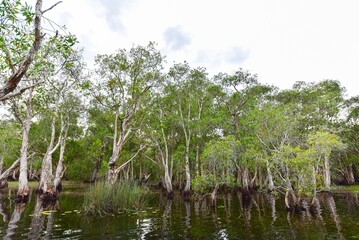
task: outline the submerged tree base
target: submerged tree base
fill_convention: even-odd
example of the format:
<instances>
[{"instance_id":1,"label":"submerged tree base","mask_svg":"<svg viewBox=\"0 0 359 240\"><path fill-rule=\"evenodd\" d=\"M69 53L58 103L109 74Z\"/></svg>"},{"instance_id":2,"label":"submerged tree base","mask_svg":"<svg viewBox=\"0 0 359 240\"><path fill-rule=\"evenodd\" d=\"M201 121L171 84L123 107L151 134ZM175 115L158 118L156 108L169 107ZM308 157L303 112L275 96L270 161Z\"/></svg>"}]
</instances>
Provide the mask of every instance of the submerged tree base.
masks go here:
<instances>
[{"instance_id":1,"label":"submerged tree base","mask_svg":"<svg viewBox=\"0 0 359 240\"><path fill-rule=\"evenodd\" d=\"M194 192L190 190L188 191L183 191L182 196L185 201L191 200L190 199L191 197L193 193Z\"/></svg>"},{"instance_id":2,"label":"submerged tree base","mask_svg":"<svg viewBox=\"0 0 359 240\"><path fill-rule=\"evenodd\" d=\"M16 203L27 203L29 199L29 194L21 194L23 195L18 194L15 200Z\"/></svg>"}]
</instances>

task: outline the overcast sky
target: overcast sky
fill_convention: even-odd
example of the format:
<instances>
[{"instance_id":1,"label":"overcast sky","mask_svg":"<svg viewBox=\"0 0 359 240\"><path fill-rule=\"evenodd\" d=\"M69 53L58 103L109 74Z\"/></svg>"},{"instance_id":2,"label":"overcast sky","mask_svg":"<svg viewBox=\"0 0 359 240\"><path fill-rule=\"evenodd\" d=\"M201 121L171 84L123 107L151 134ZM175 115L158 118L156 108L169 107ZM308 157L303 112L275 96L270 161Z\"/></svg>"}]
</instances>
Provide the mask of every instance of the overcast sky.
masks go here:
<instances>
[{"instance_id":1,"label":"overcast sky","mask_svg":"<svg viewBox=\"0 0 359 240\"><path fill-rule=\"evenodd\" d=\"M80 47L84 47L86 60L92 68L94 55L101 53L112 53L119 48L129 48L134 44L146 45L150 41L158 42L158 48L166 57L168 63L188 61L192 67L206 67L211 76L219 72L232 73L240 67L258 75L260 82L276 85L282 89L290 88L295 81L320 81L326 79L339 80L351 96L359 94L359 1L355 0L340 1L334 0L234 0L92 0L63 0L63 2L45 15L61 25L66 25L69 31L78 37ZM44 9L57 1L44 1Z\"/></svg>"}]
</instances>

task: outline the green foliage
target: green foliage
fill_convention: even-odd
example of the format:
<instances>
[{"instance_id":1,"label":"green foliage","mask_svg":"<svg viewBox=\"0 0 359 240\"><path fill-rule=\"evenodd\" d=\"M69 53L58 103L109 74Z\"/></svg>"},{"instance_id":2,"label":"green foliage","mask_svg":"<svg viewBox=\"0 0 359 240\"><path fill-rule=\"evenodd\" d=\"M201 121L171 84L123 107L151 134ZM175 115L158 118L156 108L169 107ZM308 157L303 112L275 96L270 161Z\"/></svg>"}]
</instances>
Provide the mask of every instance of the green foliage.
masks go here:
<instances>
[{"instance_id":1,"label":"green foliage","mask_svg":"<svg viewBox=\"0 0 359 240\"><path fill-rule=\"evenodd\" d=\"M134 209L138 209L144 206L146 199L146 192L138 186L135 182L125 181L120 181L113 184L98 182L91 186L88 192L85 193L83 207L85 213L90 214L97 215L97 214L101 215L118 212L122 210Z\"/></svg>"},{"instance_id":2,"label":"green foliage","mask_svg":"<svg viewBox=\"0 0 359 240\"><path fill-rule=\"evenodd\" d=\"M213 186L215 186L217 182L216 178L213 174L209 173L205 174L201 175L203 176L196 176L191 182L192 188L195 192L200 193L206 193L210 191Z\"/></svg>"},{"instance_id":3,"label":"green foliage","mask_svg":"<svg viewBox=\"0 0 359 240\"><path fill-rule=\"evenodd\" d=\"M4 121L0 121L0 155L6 166L9 167L16 159L20 157L21 141L21 133L19 130L19 125L11 121L8 122Z\"/></svg>"},{"instance_id":4,"label":"green foliage","mask_svg":"<svg viewBox=\"0 0 359 240\"><path fill-rule=\"evenodd\" d=\"M203 167L211 171L216 175L220 175L222 171L226 171L231 172L234 168L234 160L238 154L237 150L239 145L239 141L236 141L235 136L229 135L222 139L218 140L212 140L208 143L207 143L205 148L203 152Z\"/></svg>"},{"instance_id":5,"label":"green foliage","mask_svg":"<svg viewBox=\"0 0 359 240\"><path fill-rule=\"evenodd\" d=\"M333 149L338 149L340 150L345 149L345 145L342 142L339 136L326 132L316 132L316 133L309 136L307 140L308 144L312 147L313 147L315 152L320 156L324 156L329 157Z\"/></svg>"}]
</instances>

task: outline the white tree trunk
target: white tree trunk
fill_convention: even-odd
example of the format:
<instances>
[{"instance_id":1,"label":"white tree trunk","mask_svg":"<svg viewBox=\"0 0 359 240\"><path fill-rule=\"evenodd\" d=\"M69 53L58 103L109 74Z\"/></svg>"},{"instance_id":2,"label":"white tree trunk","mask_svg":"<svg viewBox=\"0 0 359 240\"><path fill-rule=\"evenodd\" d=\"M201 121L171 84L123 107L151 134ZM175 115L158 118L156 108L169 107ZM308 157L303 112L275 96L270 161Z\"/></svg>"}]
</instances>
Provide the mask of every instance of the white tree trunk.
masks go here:
<instances>
[{"instance_id":1,"label":"white tree trunk","mask_svg":"<svg viewBox=\"0 0 359 240\"><path fill-rule=\"evenodd\" d=\"M56 191L58 191L59 192L61 188L61 180L63 176L64 172L63 162L65 149L66 145L66 139L65 135L64 137L61 141L60 147L60 151L59 160L56 168L55 175L54 184Z\"/></svg>"},{"instance_id":2,"label":"white tree trunk","mask_svg":"<svg viewBox=\"0 0 359 240\"><path fill-rule=\"evenodd\" d=\"M20 159L20 165L19 184L18 188L17 199L22 202L26 202L28 198L29 189L28 184L28 162L27 158L28 153L29 133L32 121L32 103L31 105L32 98L32 94L33 90L32 87L29 91L29 96L27 100L26 109L26 118L23 122L23 132L22 143Z\"/></svg>"},{"instance_id":3,"label":"white tree trunk","mask_svg":"<svg viewBox=\"0 0 359 240\"><path fill-rule=\"evenodd\" d=\"M52 167L52 156L59 146L61 141L62 135L64 128L63 124L61 124L61 130L59 138L57 144L55 145L56 124L57 111L58 109L57 106L53 116L51 124L51 138L44 157L42 163L42 165L40 181L38 189L38 192L43 194L47 193L54 196L55 192L56 194L55 187L53 184L54 177Z\"/></svg>"},{"instance_id":4,"label":"white tree trunk","mask_svg":"<svg viewBox=\"0 0 359 240\"><path fill-rule=\"evenodd\" d=\"M198 144L196 147L196 158L195 158L196 160L195 165L196 167L195 172L196 170L196 175L199 176L200 176L200 148Z\"/></svg>"},{"instance_id":5,"label":"white tree trunk","mask_svg":"<svg viewBox=\"0 0 359 240\"><path fill-rule=\"evenodd\" d=\"M61 125L62 130L62 134L60 137L60 151L59 158L55 173L54 186L56 191L59 192L61 191L61 181L64 174L65 170L63 166L64 155L66 146L67 137L68 129L70 124L70 120L68 116L66 116L66 122L61 121L62 127Z\"/></svg>"},{"instance_id":6,"label":"white tree trunk","mask_svg":"<svg viewBox=\"0 0 359 240\"><path fill-rule=\"evenodd\" d=\"M249 176L248 169L245 167L244 166L242 173L242 186L243 190L248 191L249 187Z\"/></svg>"},{"instance_id":7,"label":"white tree trunk","mask_svg":"<svg viewBox=\"0 0 359 240\"><path fill-rule=\"evenodd\" d=\"M186 192L190 191L191 176L190 173L189 156L189 144L186 144L186 148L185 161L185 170L186 182L184 190Z\"/></svg>"},{"instance_id":8,"label":"white tree trunk","mask_svg":"<svg viewBox=\"0 0 359 240\"><path fill-rule=\"evenodd\" d=\"M113 184L117 180L117 176L115 172L115 165L118 158L119 158L120 152L122 149L122 145L116 145L116 146L113 150L112 156L110 158L108 166L109 164L109 166L107 178L107 182Z\"/></svg>"},{"instance_id":9,"label":"white tree trunk","mask_svg":"<svg viewBox=\"0 0 359 240\"><path fill-rule=\"evenodd\" d=\"M331 174L330 169L329 158L330 157L326 156L324 158L324 170L323 168L324 176L324 184L325 188L329 189L331 185Z\"/></svg>"},{"instance_id":10,"label":"white tree trunk","mask_svg":"<svg viewBox=\"0 0 359 240\"><path fill-rule=\"evenodd\" d=\"M117 175L115 167L117 161L119 157L123 147L131 131L131 129L127 129L129 121L131 116L128 117L130 118L125 118L120 127L120 132L119 137L117 137L118 119L118 114L116 114L115 124L114 129L113 151L112 155L109 160L108 166L109 166L107 177L107 182L112 184L116 181L118 176Z\"/></svg>"}]
</instances>

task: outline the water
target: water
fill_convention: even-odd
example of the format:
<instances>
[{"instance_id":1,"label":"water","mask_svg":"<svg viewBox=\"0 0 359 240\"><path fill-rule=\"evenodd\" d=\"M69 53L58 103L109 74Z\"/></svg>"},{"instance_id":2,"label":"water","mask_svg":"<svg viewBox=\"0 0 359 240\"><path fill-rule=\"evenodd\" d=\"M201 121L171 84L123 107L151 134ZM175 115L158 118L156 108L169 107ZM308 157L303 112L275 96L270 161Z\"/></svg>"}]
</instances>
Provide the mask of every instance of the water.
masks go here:
<instances>
[{"instance_id":1,"label":"water","mask_svg":"<svg viewBox=\"0 0 359 240\"><path fill-rule=\"evenodd\" d=\"M15 190L1 194L0 203L0 213L3 217L0 221L0 236L6 239L359 239L359 194L345 193L337 193L332 196L323 194L320 198L320 212L314 216L306 210L300 213L289 213L285 210L283 199L263 194L255 194L249 204L244 204L241 194L230 194L219 197L216 208L212 208L205 198L199 201L184 202L180 198L170 201L154 193L147 207L142 211L121 213L110 216L90 216L84 215L80 212L83 199L82 189L66 189L62 194L58 205L54 206L52 211L47 211L37 204L36 197L33 193L30 202L26 205L17 205L13 202Z\"/></svg>"}]
</instances>

